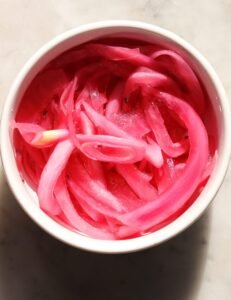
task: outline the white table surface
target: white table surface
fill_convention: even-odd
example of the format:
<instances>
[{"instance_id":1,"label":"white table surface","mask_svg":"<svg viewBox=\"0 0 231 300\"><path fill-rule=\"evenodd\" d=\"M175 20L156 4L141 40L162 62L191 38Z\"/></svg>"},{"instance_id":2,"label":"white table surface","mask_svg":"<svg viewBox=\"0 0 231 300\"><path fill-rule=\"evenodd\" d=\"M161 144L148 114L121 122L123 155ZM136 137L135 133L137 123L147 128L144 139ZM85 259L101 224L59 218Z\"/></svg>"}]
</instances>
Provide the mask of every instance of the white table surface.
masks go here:
<instances>
[{"instance_id":1,"label":"white table surface","mask_svg":"<svg viewBox=\"0 0 231 300\"><path fill-rule=\"evenodd\" d=\"M71 248L47 235L31 221L18 205L7 185L0 164L0 300L37 300L70 299L87 300L91 299L124 300L231 300L231 202L230 198L231 178L230 170L212 206L200 220L181 235L158 247L134 254L112 256L93 254ZM0 111L13 79L26 60L42 45L57 34L83 23L106 19L136 19L156 24L176 32L197 47L210 61L220 77L230 98L231 91L231 0L225 0L118 0L114 1L74 0L39 0L0 0Z\"/></svg>"}]
</instances>

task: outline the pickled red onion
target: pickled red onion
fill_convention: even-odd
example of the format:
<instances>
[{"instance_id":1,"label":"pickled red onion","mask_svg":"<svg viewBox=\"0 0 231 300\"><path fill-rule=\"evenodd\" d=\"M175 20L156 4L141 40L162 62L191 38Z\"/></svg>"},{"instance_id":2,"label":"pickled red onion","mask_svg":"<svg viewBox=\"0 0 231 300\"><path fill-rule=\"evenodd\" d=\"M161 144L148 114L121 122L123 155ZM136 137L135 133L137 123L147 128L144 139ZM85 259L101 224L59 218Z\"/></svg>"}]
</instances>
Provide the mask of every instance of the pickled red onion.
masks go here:
<instances>
[{"instance_id":1,"label":"pickled red onion","mask_svg":"<svg viewBox=\"0 0 231 300\"><path fill-rule=\"evenodd\" d=\"M15 117L11 124L17 164L23 179L37 192L40 206L51 218L82 234L100 239L123 239L135 237L158 229L173 221L182 214L202 190L214 168L217 157L216 147L209 147L216 139L216 133L212 136L207 134L207 128L203 122L205 107L211 105L198 76L188 62L176 52L157 45L145 44L138 41L111 38L107 41L97 41L82 45L63 54L50 63L38 74L24 94ZM211 114L211 123L216 121Z\"/></svg>"}]
</instances>

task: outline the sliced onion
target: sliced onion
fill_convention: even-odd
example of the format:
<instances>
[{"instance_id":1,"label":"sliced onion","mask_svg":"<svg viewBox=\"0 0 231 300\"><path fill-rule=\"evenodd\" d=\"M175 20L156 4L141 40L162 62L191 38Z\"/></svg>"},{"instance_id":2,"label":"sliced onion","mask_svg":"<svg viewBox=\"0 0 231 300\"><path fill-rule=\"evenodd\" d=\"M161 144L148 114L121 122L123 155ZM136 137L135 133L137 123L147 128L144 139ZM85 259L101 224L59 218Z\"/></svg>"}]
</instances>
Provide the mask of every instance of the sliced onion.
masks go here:
<instances>
[{"instance_id":1,"label":"sliced onion","mask_svg":"<svg viewBox=\"0 0 231 300\"><path fill-rule=\"evenodd\" d=\"M215 166L217 158L215 126L211 126L215 121L210 109L204 119L204 110L209 100L197 75L184 58L174 51L152 44L124 38L106 38L78 46L66 52L51 62L36 76L23 96L14 119L11 123L12 137L15 148L16 161L22 177L37 193L41 209L56 221L69 229L97 239L120 239L133 238L161 228L173 221L184 212L200 194Z\"/></svg>"}]
</instances>

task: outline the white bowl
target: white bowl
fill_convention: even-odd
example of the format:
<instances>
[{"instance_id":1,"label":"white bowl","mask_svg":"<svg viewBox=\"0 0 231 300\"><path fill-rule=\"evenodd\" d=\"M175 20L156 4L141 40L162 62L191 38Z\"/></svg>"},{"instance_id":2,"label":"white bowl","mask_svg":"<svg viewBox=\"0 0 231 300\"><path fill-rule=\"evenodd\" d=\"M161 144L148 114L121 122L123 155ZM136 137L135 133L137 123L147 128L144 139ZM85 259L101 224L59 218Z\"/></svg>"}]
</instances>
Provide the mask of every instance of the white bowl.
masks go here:
<instances>
[{"instance_id":1,"label":"white bowl","mask_svg":"<svg viewBox=\"0 0 231 300\"><path fill-rule=\"evenodd\" d=\"M231 133L229 104L226 97L222 84L213 69L204 57L194 48L188 43L176 35L168 31L153 25L134 21L123 21L104 21L81 26L64 33L60 35L42 47L26 64L18 75L11 88L3 109L1 125L1 151L3 164L8 182L15 196L19 203L25 211L36 223L53 236L62 241L72 246L91 251L106 253L122 253L135 251L159 244L171 238L185 229L190 225L202 214L213 199L221 185L228 167L231 149ZM22 96L31 81L40 70L50 61L58 55L71 48L85 42L108 35L115 35L139 38L151 42L160 43L178 51L187 58L199 76L211 100L215 112L218 125L219 138L218 145L218 159L214 170L207 184L200 195L190 207L179 217L175 221L160 229L147 235L126 240L97 240L74 232L58 224L49 217L39 208L36 194L24 183L20 177L15 160L11 138L9 132L9 125Z\"/></svg>"}]
</instances>

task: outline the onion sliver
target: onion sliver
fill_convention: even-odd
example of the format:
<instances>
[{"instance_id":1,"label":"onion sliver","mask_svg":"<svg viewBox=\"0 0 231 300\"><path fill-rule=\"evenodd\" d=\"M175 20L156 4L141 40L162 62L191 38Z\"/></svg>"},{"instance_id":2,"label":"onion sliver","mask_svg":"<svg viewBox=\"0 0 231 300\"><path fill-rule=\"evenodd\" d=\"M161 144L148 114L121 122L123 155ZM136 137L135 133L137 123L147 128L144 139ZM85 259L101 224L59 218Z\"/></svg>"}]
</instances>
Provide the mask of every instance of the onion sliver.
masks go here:
<instances>
[{"instance_id":1,"label":"onion sliver","mask_svg":"<svg viewBox=\"0 0 231 300\"><path fill-rule=\"evenodd\" d=\"M163 92L158 92L152 96L163 103L171 109L177 112L179 116L185 124L188 130L190 145L189 156L182 175L171 187L160 195L155 201L151 202L136 210L122 216L121 219L125 224L135 226L143 230L145 230L155 226L162 222L173 214L183 206L190 197L200 182L208 160L208 138L206 130L201 120L195 111L191 107L189 104L178 98Z\"/></svg>"}]
</instances>

